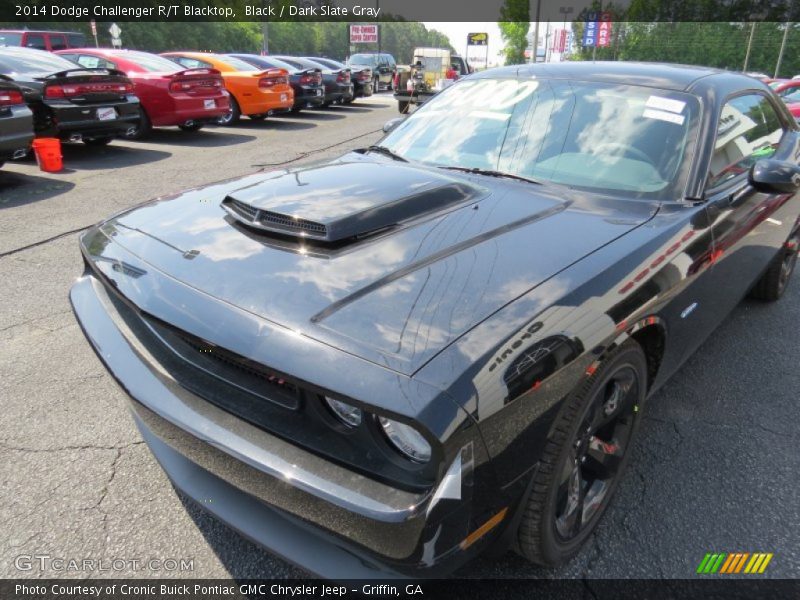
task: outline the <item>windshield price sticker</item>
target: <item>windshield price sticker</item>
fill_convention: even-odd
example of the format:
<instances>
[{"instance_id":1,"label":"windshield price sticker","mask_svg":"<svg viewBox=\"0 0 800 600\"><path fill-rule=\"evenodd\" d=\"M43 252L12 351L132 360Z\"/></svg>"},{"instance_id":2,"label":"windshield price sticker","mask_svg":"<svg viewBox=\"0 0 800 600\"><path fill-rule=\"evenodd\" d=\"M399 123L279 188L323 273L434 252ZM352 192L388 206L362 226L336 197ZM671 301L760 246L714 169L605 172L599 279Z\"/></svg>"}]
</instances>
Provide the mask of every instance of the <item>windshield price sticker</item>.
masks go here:
<instances>
[{"instance_id":1,"label":"windshield price sticker","mask_svg":"<svg viewBox=\"0 0 800 600\"><path fill-rule=\"evenodd\" d=\"M645 109L642 116L646 118L656 119L681 125L685 122L685 116L666 111L651 109Z\"/></svg>"},{"instance_id":2,"label":"windshield price sticker","mask_svg":"<svg viewBox=\"0 0 800 600\"><path fill-rule=\"evenodd\" d=\"M646 106L649 108L661 110L679 114L682 113L686 105L685 102L658 96L651 95L646 102Z\"/></svg>"}]
</instances>

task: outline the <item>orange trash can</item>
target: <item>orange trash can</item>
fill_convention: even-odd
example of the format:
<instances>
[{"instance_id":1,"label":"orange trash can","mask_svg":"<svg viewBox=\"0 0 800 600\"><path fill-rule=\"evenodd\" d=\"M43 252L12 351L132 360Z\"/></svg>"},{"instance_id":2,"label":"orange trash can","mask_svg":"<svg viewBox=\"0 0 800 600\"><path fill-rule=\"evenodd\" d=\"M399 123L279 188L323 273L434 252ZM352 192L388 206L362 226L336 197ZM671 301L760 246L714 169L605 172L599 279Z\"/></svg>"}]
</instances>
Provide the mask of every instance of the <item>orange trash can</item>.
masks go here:
<instances>
[{"instance_id":1,"label":"orange trash can","mask_svg":"<svg viewBox=\"0 0 800 600\"><path fill-rule=\"evenodd\" d=\"M61 141L57 138L35 138L32 145L40 170L47 172L58 172L62 170L63 166L61 150Z\"/></svg>"}]
</instances>

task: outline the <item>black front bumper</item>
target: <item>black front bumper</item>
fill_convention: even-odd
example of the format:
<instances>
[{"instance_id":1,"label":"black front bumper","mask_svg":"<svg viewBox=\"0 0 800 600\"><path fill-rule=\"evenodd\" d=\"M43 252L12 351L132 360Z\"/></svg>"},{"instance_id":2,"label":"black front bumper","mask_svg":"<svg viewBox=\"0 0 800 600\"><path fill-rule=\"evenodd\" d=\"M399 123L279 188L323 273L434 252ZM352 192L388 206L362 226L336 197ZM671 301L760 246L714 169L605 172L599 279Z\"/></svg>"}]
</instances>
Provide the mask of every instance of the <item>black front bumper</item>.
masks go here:
<instances>
[{"instance_id":1,"label":"black front bumper","mask_svg":"<svg viewBox=\"0 0 800 600\"><path fill-rule=\"evenodd\" d=\"M27 153L33 138L32 112L26 105L19 105L0 110L0 162L13 158L18 158Z\"/></svg>"},{"instance_id":2,"label":"black front bumper","mask_svg":"<svg viewBox=\"0 0 800 600\"><path fill-rule=\"evenodd\" d=\"M417 493L402 490L355 473L279 438L223 410L181 387L130 327L130 319L119 313L119 304L95 275L87 273L75 283L69 295L77 318L100 359L130 396L134 416L145 440L174 484L208 511L265 548L324 578L429 577L447 574L484 549L501 533L501 526L468 548L459 543L494 509L476 507L473 497L478 497L471 462L459 458L451 467L465 486L456 501L438 493L448 477L432 489ZM163 289L163 293L174 298L177 290ZM137 261L134 256L125 255L127 265ZM113 269L110 262L97 267Z\"/></svg>"}]
</instances>

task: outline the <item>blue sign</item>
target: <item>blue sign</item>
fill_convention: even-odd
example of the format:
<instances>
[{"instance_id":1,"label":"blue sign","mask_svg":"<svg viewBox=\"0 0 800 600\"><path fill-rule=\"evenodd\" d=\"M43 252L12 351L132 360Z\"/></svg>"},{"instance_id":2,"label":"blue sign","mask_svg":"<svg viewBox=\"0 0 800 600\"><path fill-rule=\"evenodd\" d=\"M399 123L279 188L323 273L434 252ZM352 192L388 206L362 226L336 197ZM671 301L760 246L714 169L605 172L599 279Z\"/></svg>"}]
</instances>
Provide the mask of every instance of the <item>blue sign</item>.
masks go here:
<instances>
[{"instance_id":1,"label":"blue sign","mask_svg":"<svg viewBox=\"0 0 800 600\"><path fill-rule=\"evenodd\" d=\"M592 47L596 45L596 43L598 32L598 26L596 21L592 20L593 21L586 21L585 24L582 42L584 47Z\"/></svg>"}]
</instances>

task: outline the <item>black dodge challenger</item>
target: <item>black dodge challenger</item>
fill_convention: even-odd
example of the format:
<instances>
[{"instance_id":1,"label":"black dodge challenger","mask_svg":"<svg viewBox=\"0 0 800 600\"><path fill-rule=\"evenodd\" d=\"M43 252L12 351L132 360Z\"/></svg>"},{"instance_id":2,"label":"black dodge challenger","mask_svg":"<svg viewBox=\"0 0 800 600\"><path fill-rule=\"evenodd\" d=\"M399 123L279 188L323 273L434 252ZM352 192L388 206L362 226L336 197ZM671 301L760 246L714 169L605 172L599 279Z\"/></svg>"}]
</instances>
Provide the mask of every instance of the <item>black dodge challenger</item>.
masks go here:
<instances>
[{"instance_id":1,"label":"black dodge challenger","mask_svg":"<svg viewBox=\"0 0 800 600\"><path fill-rule=\"evenodd\" d=\"M75 314L100 358L131 397L132 412L142 435L176 487L246 536L314 573L337 578L441 575L488 548L514 547L531 561L552 566L573 557L598 523L619 482L650 394L664 383L746 294L767 301L781 297L797 260L800 206L799 132L787 109L765 85L747 76L699 68L623 63L570 64L505 67L472 75L445 90L371 146L318 166L263 172L185 192L115 216L86 233L80 242L87 270L70 291Z\"/></svg>"}]
</instances>

